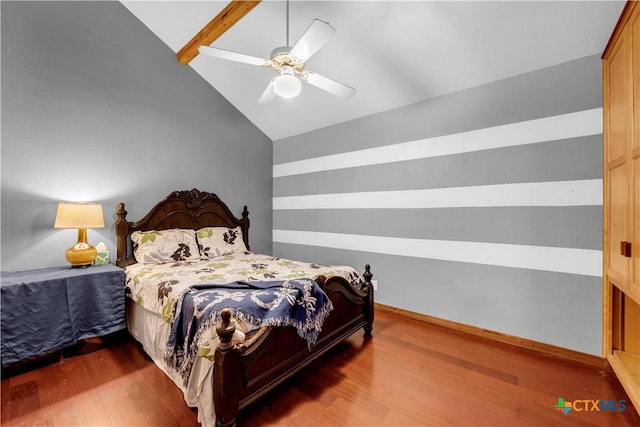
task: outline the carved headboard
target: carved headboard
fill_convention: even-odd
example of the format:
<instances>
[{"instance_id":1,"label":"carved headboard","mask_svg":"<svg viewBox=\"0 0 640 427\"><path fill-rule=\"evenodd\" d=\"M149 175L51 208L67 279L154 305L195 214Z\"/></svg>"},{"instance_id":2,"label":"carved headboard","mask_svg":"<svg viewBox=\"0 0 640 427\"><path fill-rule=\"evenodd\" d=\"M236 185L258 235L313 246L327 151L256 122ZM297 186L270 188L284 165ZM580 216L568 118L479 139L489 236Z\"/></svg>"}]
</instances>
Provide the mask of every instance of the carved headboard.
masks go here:
<instances>
[{"instance_id":1,"label":"carved headboard","mask_svg":"<svg viewBox=\"0 0 640 427\"><path fill-rule=\"evenodd\" d=\"M208 226L233 227L240 226L242 230L244 243L250 250L248 233L250 221L248 217L249 213L245 205L240 219L236 218L225 203L220 200L216 194L193 189L182 191L174 191L163 200L158 203L138 222L129 222L126 217L125 203L120 203L117 211L116 230L116 243L117 247L116 264L120 267L136 263L132 253L130 238L130 234L135 231L165 230L174 228L191 229L197 230Z\"/></svg>"}]
</instances>

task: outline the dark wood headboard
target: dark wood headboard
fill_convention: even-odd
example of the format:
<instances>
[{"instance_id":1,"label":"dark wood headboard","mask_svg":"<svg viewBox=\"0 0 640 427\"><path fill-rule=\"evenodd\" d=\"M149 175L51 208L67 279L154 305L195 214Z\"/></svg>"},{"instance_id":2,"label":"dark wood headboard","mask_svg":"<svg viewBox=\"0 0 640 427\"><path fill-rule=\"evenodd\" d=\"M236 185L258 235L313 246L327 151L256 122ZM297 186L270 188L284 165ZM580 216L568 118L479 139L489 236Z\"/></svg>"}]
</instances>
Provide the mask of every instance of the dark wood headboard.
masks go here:
<instances>
[{"instance_id":1,"label":"dark wood headboard","mask_svg":"<svg viewBox=\"0 0 640 427\"><path fill-rule=\"evenodd\" d=\"M225 203L215 194L192 189L183 191L174 191L163 200L158 203L138 222L127 221L125 203L120 203L117 211L116 230L116 243L117 247L116 264L120 267L136 263L132 253L129 235L135 231L163 230L177 228L198 230L203 227L212 226L234 227L241 226L245 245L249 250L249 213L245 205L240 219L236 218Z\"/></svg>"}]
</instances>

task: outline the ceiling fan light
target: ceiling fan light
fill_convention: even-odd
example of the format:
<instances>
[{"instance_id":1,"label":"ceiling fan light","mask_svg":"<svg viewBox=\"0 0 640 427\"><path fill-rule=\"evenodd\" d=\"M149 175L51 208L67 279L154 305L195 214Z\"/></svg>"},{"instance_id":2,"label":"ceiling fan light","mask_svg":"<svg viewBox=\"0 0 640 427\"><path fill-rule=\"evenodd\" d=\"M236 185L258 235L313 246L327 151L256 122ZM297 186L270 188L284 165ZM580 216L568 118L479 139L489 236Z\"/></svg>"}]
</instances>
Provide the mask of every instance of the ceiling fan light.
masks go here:
<instances>
[{"instance_id":1,"label":"ceiling fan light","mask_svg":"<svg viewBox=\"0 0 640 427\"><path fill-rule=\"evenodd\" d=\"M283 98L293 98L300 95L302 83L295 75L292 68L288 66L282 68L281 74L274 79L273 84L273 91L279 96Z\"/></svg>"}]
</instances>

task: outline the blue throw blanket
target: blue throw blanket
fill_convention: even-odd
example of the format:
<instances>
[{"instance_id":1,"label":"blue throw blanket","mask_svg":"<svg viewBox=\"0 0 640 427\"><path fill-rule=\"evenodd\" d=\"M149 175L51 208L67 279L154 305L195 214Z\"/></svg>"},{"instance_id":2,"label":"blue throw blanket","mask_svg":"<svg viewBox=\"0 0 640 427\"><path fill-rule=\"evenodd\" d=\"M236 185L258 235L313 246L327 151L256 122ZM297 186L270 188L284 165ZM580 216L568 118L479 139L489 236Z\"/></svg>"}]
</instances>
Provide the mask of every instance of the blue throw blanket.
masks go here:
<instances>
[{"instance_id":1,"label":"blue throw blanket","mask_svg":"<svg viewBox=\"0 0 640 427\"><path fill-rule=\"evenodd\" d=\"M199 284L191 287L183 293L176 305L176 311L165 353L165 362L180 373L185 387L198 352L197 344L203 331L219 323L221 311L225 308L230 308L235 318L260 326L293 326L300 337L306 340L310 347L316 342L324 321L333 307L331 302L316 282L310 279L294 279L284 281L280 280L255 282L235 282L224 284Z\"/></svg>"}]
</instances>

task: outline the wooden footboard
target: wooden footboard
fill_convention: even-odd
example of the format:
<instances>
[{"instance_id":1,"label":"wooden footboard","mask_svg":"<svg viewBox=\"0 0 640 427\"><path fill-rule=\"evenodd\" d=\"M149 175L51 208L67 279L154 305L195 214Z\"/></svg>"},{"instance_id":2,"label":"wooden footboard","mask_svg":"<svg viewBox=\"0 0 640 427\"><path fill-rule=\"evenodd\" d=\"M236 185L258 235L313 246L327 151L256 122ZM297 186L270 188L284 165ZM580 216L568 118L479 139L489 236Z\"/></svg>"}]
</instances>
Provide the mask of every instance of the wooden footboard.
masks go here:
<instances>
[{"instance_id":1,"label":"wooden footboard","mask_svg":"<svg viewBox=\"0 0 640 427\"><path fill-rule=\"evenodd\" d=\"M214 380L214 396L217 426L232 426L236 424L236 419L239 411L294 374L361 328L363 328L366 336L370 336L374 320L372 275L370 271L370 266L366 264L364 276L365 282L360 289L355 288L344 279L339 277L321 278L317 280L332 302L334 309L325 321L317 343L309 348L305 339L300 338L293 327L264 327L240 345L235 346L230 342L236 327L231 319L231 310L225 309L222 314L222 324L216 329L221 341L215 353Z\"/></svg>"}]
</instances>

